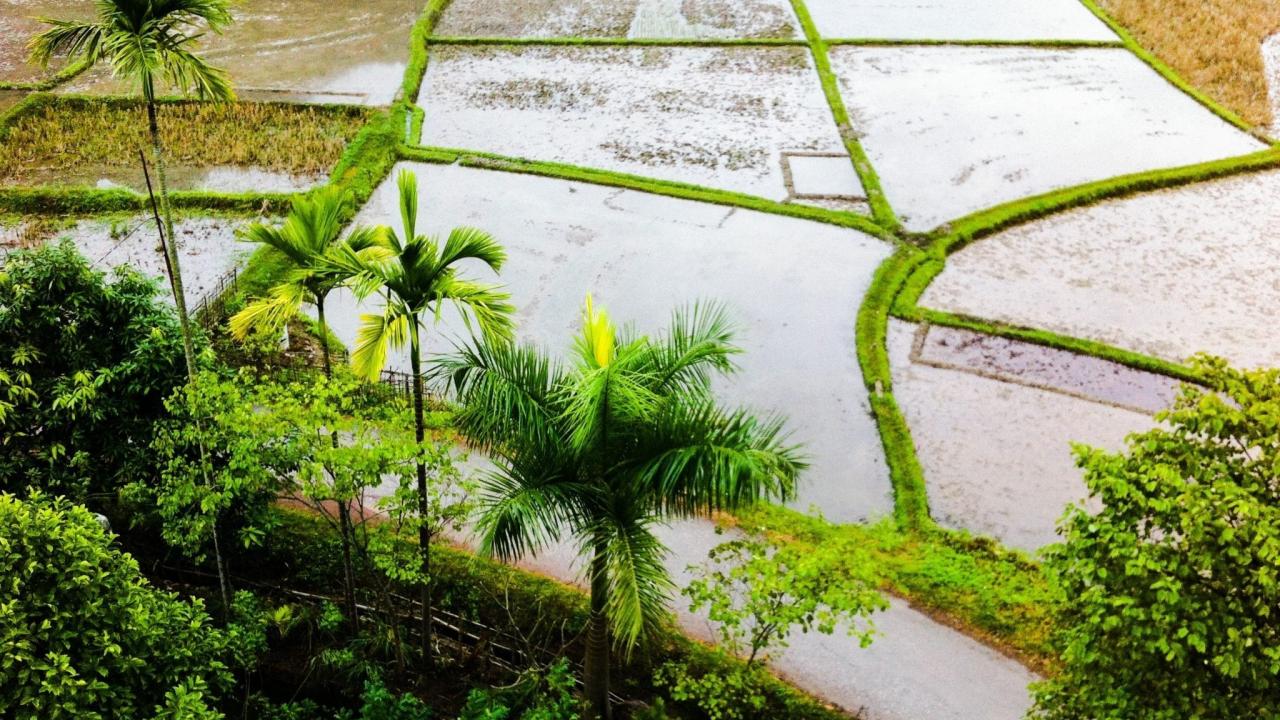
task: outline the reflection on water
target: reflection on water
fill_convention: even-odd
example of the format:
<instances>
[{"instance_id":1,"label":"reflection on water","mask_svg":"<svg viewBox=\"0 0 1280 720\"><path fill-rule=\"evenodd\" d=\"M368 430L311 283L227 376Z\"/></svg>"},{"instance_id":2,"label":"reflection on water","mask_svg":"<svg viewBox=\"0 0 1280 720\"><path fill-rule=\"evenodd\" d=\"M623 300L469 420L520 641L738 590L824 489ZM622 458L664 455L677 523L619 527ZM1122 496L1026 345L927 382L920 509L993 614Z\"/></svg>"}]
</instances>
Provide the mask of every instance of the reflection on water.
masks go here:
<instances>
[{"instance_id":1,"label":"reflection on water","mask_svg":"<svg viewBox=\"0 0 1280 720\"><path fill-rule=\"evenodd\" d=\"M248 99L385 105L393 101L407 63L410 31L422 8L422 0L362 0L358 2L333 2L329 0L248 0L233 7L237 20L222 36L206 35L201 41L200 53L213 64L227 69L238 92ZM109 69L98 68L65 86L69 91L117 94L131 92L133 88L110 77Z\"/></svg>"}]
</instances>

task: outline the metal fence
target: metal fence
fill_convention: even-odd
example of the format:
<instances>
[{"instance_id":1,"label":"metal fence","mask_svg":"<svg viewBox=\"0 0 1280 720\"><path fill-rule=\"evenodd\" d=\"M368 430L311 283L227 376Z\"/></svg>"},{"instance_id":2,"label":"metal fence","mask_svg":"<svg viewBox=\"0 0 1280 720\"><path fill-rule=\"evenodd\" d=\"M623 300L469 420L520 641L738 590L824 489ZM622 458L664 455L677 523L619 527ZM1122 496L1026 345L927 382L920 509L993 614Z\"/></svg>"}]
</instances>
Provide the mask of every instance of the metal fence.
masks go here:
<instances>
[{"instance_id":1,"label":"metal fence","mask_svg":"<svg viewBox=\"0 0 1280 720\"><path fill-rule=\"evenodd\" d=\"M237 268L233 268L217 280L211 290L204 295L196 304L193 313L194 317L206 330L210 330L220 323L224 318L226 313L226 303L238 286L238 272Z\"/></svg>"}]
</instances>

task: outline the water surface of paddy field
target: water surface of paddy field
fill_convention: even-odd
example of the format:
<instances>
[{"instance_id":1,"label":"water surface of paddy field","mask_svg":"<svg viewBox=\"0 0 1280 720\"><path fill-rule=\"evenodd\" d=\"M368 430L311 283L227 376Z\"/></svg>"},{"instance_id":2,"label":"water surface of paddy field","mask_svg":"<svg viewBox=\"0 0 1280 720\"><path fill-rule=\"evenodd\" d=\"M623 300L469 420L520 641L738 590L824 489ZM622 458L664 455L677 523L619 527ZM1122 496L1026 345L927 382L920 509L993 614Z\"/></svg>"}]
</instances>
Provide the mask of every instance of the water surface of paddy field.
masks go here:
<instances>
[{"instance_id":1,"label":"water surface of paddy field","mask_svg":"<svg viewBox=\"0 0 1280 720\"><path fill-rule=\"evenodd\" d=\"M1280 223L1280 171L1235 177L1110 201L1045 218L978 241L949 258L945 269L926 291L921 302L925 306L1054 331L1066 335L1092 339L1180 362L1200 350L1224 356L1241 366L1280 366L1280 339L1275 315L1280 304L1280 268L1276 230Z\"/></svg>"},{"instance_id":2,"label":"water surface of paddy field","mask_svg":"<svg viewBox=\"0 0 1280 720\"><path fill-rule=\"evenodd\" d=\"M507 155L562 162L708 186L782 200L789 196L782 168L784 152L845 153L806 47L744 48L473 47L435 47L419 100L426 113L422 136L423 144L490 151Z\"/></svg>"},{"instance_id":3,"label":"water surface of paddy field","mask_svg":"<svg viewBox=\"0 0 1280 720\"><path fill-rule=\"evenodd\" d=\"M160 130L173 171L172 187L183 189L288 191L308 188L324 178L366 121L369 111L358 108L304 107L280 104L238 103L165 103L159 109ZM12 124L0 147L0 185L79 185L118 184L143 189L138 148L149 148L144 111L138 104L77 99L53 99L25 111Z\"/></svg>"},{"instance_id":4,"label":"water surface of paddy field","mask_svg":"<svg viewBox=\"0 0 1280 720\"><path fill-rule=\"evenodd\" d=\"M840 47L831 48L833 66L840 78L844 99L891 204L910 230L928 230L945 221L1004 202L1078 184L1141 171L1191 164L1258 151L1265 147L1260 141L1232 127L1171 85L1126 50L963 47Z\"/></svg>"},{"instance_id":5,"label":"water surface of paddy field","mask_svg":"<svg viewBox=\"0 0 1280 720\"><path fill-rule=\"evenodd\" d=\"M752 38L795 37L800 34L790 3L785 0L566 0L457 0L452 2L436 29L436 34L446 36L511 37L620 37L643 38Z\"/></svg>"},{"instance_id":6,"label":"water surface of paddy field","mask_svg":"<svg viewBox=\"0 0 1280 720\"><path fill-rule=\"evenodd\" d=\"M158 280L161 300L173 303L153 216L145 214L111 220L95 219L78 221L66 227L44 229L23 239L26 245L41 241L51 242L63 239L70 239L95 269L106 271L123 266L131 267ZM235 230L249 220L203 217L181 217L174 221L187 303L192 307L213 290L222 276L245 263L253 248L235 240ZM0 232L0 255L10 248L4 247L5 233Z\"/></svg>"},{"instance_id":7,"label":"water surface of paddy field","mask_svg":"<svg viewBox=\"0 0 1280 720\"><path fill-rule=\"evenodd\" d=\"M28 52L27 43L30 38L48 27L36 18L43 17L53 17L72 20L85 20L93 17L93 3L86 0L0 0L0 82L33 83L44 81L65 65L62 61L54 61L47 71L27 62Z\"/></svg>"},{"instance_id":8,"label":"water surface of paddy field","mask_svg":"<svg viewBox=\"0 0 1280 720\"><path fill-rule=\"evenodd\" d=\"M1078 0L805 0L820 34L828 38L851 38L961 40L1117 40L1116 36Z\"/></svg>"},{"instance_id":9,"label":"water surface of paddy field","mask_svg":"<svg viewBox=\"0 0 1280 720\"><path fill-rule=\"evenodd\" d=\"M236 20L222 35L205 35L199 43L200 53L209 63L227 70L238 93L245 99L390 105L400 87L408 61L410 30L424 7L422 0L361 0L357 2L334 2L330 0L252 0L234 4L232 10ZM129 94L135 89L112 78L107 68L99 68L68 83L68 91L101 94Z\"/></svg>"},{"instance_id":10,"label":"water surface of paddy field","mask_svg":"<svg viewBox=\"0 0 1280 720\"><path fill-rule=\"evenodd\" d=\"M1032 551L1057 541L1056 524L1068 504L1083 500L1087 494L1080 470L1075 466L1070 445L1073 441L1113 450L1121 448L1126 435L1147 429L1154 423L1149 415L1108 404L975 373L912 361L918 326L895 320L890 323L888 345L893 371L894 394L908 421L925 478L931 514L941 525L994 537L1006 546ZM1059 359L1058 368L1047 367L1068 381L1077 376L1067 360ZM1164 380L1155 377L1150 383L1157 385Z\"/></svg>"},{"instance_id":11,"label":"water surface of paddy field","mask_svg":"<svg viewBox=\"0 0 1280 720\"><path fill-rule=\"evenodd\" d=\"M737 336L746 353L736 358L742 372L717 387L723 398L766 412L786 412L796 441L804 443L812 462L795 505L803 510L814 505L833 521L850 522L891 513L892 498L878 434L871 418L855 354L854 331L857 308L876 265L891 252L889 245L854 231L794 219L628 191L530 176L448 166L410 165L418 174L424 229L436 232L461 224L486 228L511 254L501 279L513 295L520 337L556 352L566 352L579 329L582 302L589 291L621 324L634 321L642 332L664 328L674 307L698 300L723 301L741 331ZM356 222L399 225L395 180L384 182ZM346 295L331 300L327 314L339 339L353 347L359 313L376 310L376 304L359 311ZM429 351L446 351L463 328L452 318L441 332L428 334ZM396 368L406 367L403 353L392 360Z\"/></svg>"},{"instance_id":12,"label":"water surface of paddy field","mask_svg":"<svg viewBox=\"0 0 1280 720\"><path fill-rule=\"evenodd\" d=\"M11 90L0 90L0 115L11 108L23 99L26 95L25 91Z\"/></svg>"}]
</instances>

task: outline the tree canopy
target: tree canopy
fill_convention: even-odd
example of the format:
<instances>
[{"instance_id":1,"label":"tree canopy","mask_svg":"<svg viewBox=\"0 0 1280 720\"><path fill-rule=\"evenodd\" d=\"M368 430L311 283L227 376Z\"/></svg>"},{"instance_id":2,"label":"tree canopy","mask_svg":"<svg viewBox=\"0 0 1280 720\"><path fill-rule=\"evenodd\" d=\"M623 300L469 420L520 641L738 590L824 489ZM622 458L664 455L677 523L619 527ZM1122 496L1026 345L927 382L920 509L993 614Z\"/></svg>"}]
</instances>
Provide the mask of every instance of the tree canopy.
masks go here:
<instances>
[{"instance_id":1,"label":"tree canopy","mask_svg":"<svg viewBox=\"0 0 1280 720\"><path fill-rule=\"evenodd\" d=\"M1127 453L1111 453L1082 446L1075 449L1091 496L1103 505L1095 515L1082 505L1070 508L1062 523L1066 543L1048 553L1047 567L1065 591L1061 615L1064 671L1037 689L1034 716L1048 720L1111 719L1173 720L1280 717L1280 445L1280 370L1240 371L1228 368L1222 360L1202 358L1196 362L1206 386L1186 386L1173 407L1159 416L1160 427L1129 438Z\"/></svg>"}]
</instances>

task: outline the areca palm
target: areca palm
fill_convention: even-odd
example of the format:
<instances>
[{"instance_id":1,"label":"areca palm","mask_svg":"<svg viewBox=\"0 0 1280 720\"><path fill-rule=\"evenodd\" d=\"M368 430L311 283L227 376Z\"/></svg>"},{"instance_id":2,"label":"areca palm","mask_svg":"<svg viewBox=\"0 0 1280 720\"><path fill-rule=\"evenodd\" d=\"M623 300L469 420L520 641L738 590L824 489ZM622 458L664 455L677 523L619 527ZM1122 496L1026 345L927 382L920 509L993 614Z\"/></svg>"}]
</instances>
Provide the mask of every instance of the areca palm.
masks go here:
<instances>
[{"instance_id":1,"label":"areca palm","mask_svg":"<svg viewBox=\"0 0 1280 720\"><path fill-rule=\"evenodd\" d=\"M741 507L764 498L790 498L804 463L796 447L788 444L779 418L762 420L743 410L726 411L717 406L709 390L712 376L732 372L732 333L721 308L703 305L676 312L668 332L653 339L620 331L587 300L582 331L569 364L560 364L534 349L500 342L479 343L436 361L432 377L450 384L463 407L454 422L469 439L490 449L497 469L484 479L479 528L483 552L512 560L569 536L589 561L590 613L585 667L588 698L598 716L608 717L609 647L629 654L664 614L671 583L663 564L666 550L653 531L662 522Z\"/></svg>"},{"instance_id":2,"label":"areca palm","mask_svg":"<svg viewBox=\"0 0 1280 720\"><path fill-rule=\"evenodd\" d=\"M132 80L139 85L144 101L164 223L162 235L171 285L182 328L185 356L189 377L194 378L193 344L173 226L172 210L168 196L164 151L158 129L156 91L158 83L201 98L224 102L235 98L225 72L206 63L193 49L204 31L219 33L232 22L228 0L96 0L96 17L88 22L42 19L50 28L32 38L29 45L32 60L46 67L53 57L64 56L94 65L106 61L116 77Z\"/></svg>"},{"instance_id":3,"label":"areca palm","mask_svg":"<svg viewBox=\"0 0 1280 720\"><path fill-rule=\"evenodd\" d=\"M496 286L463 277L459 265L469 261L479 263L498 273L507 257L504 250L488 233L472 228L454 228L443 241L417 233L418 196L416 175L403 169L397 179L402 227L402 235L385 226L379 234L385 251L379 254L359 253L348 247L340 248L333 259L339 271L351 274L350 284L360 299L379 294L385 306L381 315L364 315L351 360L358 375L376 380L385 364L388 350L409 347L413 387L416 440L420 446L425 438L421 334L426 321L436 322L447 304L458 310L469 326L474 323L485 337L502 340L511 337L513 308L507 295ZM419 460L416 468L421 574L426 579L421 586L423 656L427 662L431 662L430 525L425 462Z\"/></svg>"},{"instance_id":4,"label":"areca palm","mask_svg":"<svg viewBox=\"0 0 1280 720\"><path fill-rule=\"evenodd\" d=\"M356 227L343 239L344 208L351 195L334 189L324 189L312 195L295 197L290 214L280 227L256 222L242 230L243 239L270 249L283 259L285 269L281 281L269 290L267 297L256 299L231 318L229 325L233 336L242 341L252 331L278 331L299 314L304 303L316 307L321 341L325 378L332 378L332 365L325 305L328 295L348 280L349 272L331 263L330 258L340 247L355 256L378 250L377 233L373 228ZM338 504L338 520L343 550L344 592L348 615L358 624L351 550L354 538L349 501L341 500ZM337 447L338 437L332 434L333 444Z\"/></svg>"}]
</instances>

